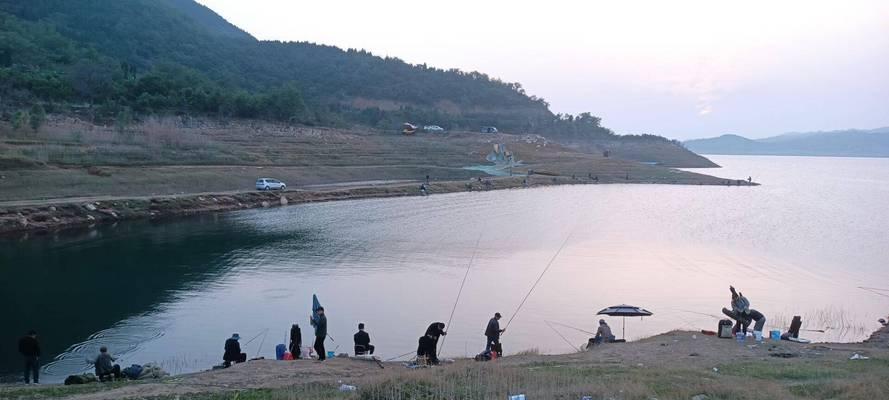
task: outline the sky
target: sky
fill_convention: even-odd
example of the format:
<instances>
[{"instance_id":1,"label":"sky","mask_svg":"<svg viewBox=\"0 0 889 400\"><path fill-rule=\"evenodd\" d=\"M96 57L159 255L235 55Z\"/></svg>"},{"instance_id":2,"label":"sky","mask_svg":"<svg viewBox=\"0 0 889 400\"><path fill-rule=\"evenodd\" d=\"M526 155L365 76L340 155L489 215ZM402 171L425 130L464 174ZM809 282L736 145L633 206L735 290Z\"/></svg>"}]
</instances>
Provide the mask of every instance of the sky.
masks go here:
<instances>
[{"instance_id":1,"label":"sky","mask_svg":"<svg viewBox=\"0 0 889 400\"><path fill-rule=\"evenodd\" d=\"M619 133L651 133L683 140L732 133L755 138L793 132L889 126L889 0L804 1L783 0L731 2L710 0L632 1L605 0L526 2L491 0L348 0L326 1L282 0L197 0L260 40L304 41L367 50L381 56L393 56L415 64L480 71L509 82L520 82L529 93L546 99L554 112L575 114L586 111L603 118L603 124Z\"/></svg>"}]
</instances>

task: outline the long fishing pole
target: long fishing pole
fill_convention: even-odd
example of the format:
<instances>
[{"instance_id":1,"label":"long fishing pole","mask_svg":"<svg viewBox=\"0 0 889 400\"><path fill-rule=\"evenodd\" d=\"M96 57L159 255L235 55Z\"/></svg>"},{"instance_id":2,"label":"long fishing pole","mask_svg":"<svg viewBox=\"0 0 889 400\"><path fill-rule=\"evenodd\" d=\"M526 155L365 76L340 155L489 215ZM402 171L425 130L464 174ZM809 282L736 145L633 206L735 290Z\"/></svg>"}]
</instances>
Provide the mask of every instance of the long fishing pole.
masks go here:
<instances>
[{"instance_id":1,"label":"long fishing pole","mask_svg":"<svg viewBox=\"0 0 889 400\"><path fill-rule=\"evenodd\" d=\"M883 293L878 292L883 289L879 289L864 287L857 287L860 289L870 292L870 293L885 297L889 297L889 295Z\"/></svg>"},{"instance_id":2,"label":"long fishing pole","mask_svg":"<svg viewBox=\"0 0 889 400\"><path fill-rule=\"evenodd\" d=\"M460 298L467 279L477 253L481 236L481 232L477 239L476 244L462 281L453 307L449 317L448 322L446 326L450 329L452 320ZM437 355L440 355L443 350L443 346L447 337L448 336L444 336L438 350Z\"/></svg>"},{"instance_id":3,"label":"long fishing pole","mask_svg":"<svg viewBox=\"0 0 889 400\"><path fill-rule=\"evenodd\" d=\"M387 362L398 359L411 354L415 352L414 351L410 351L401 355L384 360L386 362Z\"/></svg>"},{"instance_id":4,"label":"long fishing pole","mask_svg":"<svg viewBox=\"0 0 889 400\"><path fill-rule=\"evenodd\" d=\"M580 353L580 349L575 346L569 341L556 329L552 326L549 321L544 321L557 335L563 339L566 343Z\"/></svg>"},{"instance_id":5,"label":"long fishing pole","mask_svg":"<svg viewBox=\"0 0 889 400\"><path fill-rule=\"evenodd\" d=\"M517 315L531 294L537 286L547 271L548 271L571 237L573 233L573 230L572 233L568 235L557 251L550 260L548 264L534 283L528 292L524 297L504 328L504 330L509 327L509 326L513 320Z\"/></svg>"},{"instance_id":6,"label":"long fishing pole","mask_svg":"<svg viewBox=\"0 0 889 400\"><path fill-rule=\"evenodd\" d=\"M595 333L591 332L575 327L565 324L553 321L545 321L545 322L554 324L558 325L575 330L580 332L585 333L592 335L595 335Z\"/></svg>"},{"instance_id":7,"label":"long fishing pole","mask_svg":"<svg viewBox=\"0 0 889 400\"><path fill-rule=\"evenodd\" d=\"M246 342L245 341L244 346L248 345L250 343L261 335L269 330L269 328L265 328L252 338Z\"/></svg>"},{"instance_id":8,"label":"long fishing pole","mask_svg":"<svg viewBox=\"0 0 889 400\"><path fill-rule=\"evenodd\" d=\"M264 341L266 337L269 330L268 327L265 331L266 334L265 335L264 334L256 353L256 357L258 357L264 343Z\"/></svg>"}]
</instances>

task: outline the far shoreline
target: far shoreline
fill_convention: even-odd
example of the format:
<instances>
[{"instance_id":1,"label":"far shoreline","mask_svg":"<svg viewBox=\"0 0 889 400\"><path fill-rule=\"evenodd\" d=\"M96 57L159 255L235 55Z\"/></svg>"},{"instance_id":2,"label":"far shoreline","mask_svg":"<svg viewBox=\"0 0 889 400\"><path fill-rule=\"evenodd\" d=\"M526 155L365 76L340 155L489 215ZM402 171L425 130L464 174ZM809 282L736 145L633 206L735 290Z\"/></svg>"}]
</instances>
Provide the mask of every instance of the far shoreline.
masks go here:
<instances>
[{"instance_id":1,"label":"far shoreline","mask_svg":"<svg viewBox=\"0 0 889 400\"><path fill-rule=\"evenodd\" d=\"M267 208L318 202L414 196L423 196L419 188L422 181L413 181L367 185L342 183L326 185L316 189L301 189L281 191L252 191L133 197L106 197L40 200L30 200L7 202L10 206L5 207L0 202L0 238L21 235L51 233L133 220L163 220L176 217L250 209ZM759 186L745 181L724 179L696 173L684 173L681 179L668 180L660 179L593 180L586 178L540 175L501 177L487 177L480 180L446 181L431 181L427 186L429 195L463 192L529 188L566 185L603 184L655 184L717 186Z\"/></svg>"}]
</instances>

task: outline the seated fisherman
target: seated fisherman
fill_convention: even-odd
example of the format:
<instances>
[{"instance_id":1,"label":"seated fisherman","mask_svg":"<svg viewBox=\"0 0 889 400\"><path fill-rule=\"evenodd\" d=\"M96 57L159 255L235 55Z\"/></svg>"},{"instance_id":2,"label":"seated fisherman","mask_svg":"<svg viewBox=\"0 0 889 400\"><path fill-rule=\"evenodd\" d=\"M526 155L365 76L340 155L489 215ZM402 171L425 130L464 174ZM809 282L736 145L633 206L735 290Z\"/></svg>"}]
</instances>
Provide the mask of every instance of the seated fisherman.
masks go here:
<instances>
[{"instance_id":1,"label":"seated fisherman","mask_svg":"<svg viewBox=\"0 0 889 400\"><path fill-rule=\"evenodd\" d=\"M604 319L599 319L599 326L597 329L595 337L593 338L594 344L610 343L615 341L615 337L612 333L611 329Z\"/></svg>"},{"instance_id":2,"label":"seated fisherman","mask_svg":"<svg viewBox=\"0 0 889 400\"><path fill-rule=\"evenodd\" d=\"M376 347L370 344L370 338L369 334L365 330L365 323L359 323L358 327L359 331L353 335L354 343L354 347L355 355L362 355L366 354L373 355Z\"/></svg>"},{"instance_id":3,"label":"seated fisherman","mask_svg":"<svg viewBox=\"0 0 889 400\"><path fill-rule=\"evenodd\" d=\"M238 333L234 333L231 338L227 339L224 346L223 366L227 368L233 363L241 363L245 362L247 357L246 353L242 353L239 341L240 337Z\"/></svg>"},{"instance_id":4,"label":"seated fisherman","mask_svg":"<svg viewBox=\"0 0 889 400\"><path fill-rule=\"evenodd\" d=\"M95 374L98 379L103 382L112 378L117 379L121 378L121 367L113 363L117 359L109 354L106 346L101 346L99 355L95 359L91 360L95 368Z\"/></svg>"}]
</instances>

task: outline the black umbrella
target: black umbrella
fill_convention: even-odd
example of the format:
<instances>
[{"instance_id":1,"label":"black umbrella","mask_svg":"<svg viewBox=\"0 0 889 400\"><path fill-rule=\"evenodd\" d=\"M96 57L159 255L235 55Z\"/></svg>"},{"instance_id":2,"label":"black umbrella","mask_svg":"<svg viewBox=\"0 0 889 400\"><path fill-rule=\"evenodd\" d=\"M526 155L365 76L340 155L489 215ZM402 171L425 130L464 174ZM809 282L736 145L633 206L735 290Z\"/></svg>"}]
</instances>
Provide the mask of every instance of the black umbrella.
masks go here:
<instances>
[{"instance_id":1,"label":"black umbrella","mask_svg":"<svg viewBox=\"0 0 889 400\"><path fill-rule=\"evenodd\" d=\"M624 317L623 322L622 335L625 340L625 318L629 316L633 317L637 316L642 317L654 315L653 313L645 309L638 307L624 304L615 306L608 307L598 312L597 315L619 316Z\"/></svg>"}]
</instances>

